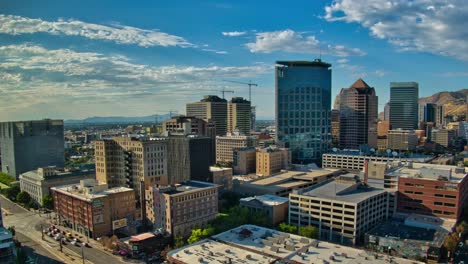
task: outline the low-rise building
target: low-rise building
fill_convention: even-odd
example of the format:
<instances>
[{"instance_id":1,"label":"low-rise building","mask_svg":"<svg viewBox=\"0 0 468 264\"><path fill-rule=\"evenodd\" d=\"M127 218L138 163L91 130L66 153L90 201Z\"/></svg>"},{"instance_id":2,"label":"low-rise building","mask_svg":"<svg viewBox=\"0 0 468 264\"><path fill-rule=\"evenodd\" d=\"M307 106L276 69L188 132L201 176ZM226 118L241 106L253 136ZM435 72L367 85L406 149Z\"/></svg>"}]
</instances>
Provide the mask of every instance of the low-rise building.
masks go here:
<instances>
[{"instance_id":1,"label":"low-rise building","mask_svg":"<svg viewBox=\"0 0 468 264\"><path fill-rule=\"evenodd\" d=\"M452 146L452 141L455 137L456 136L456 132L455 130L445 129L433 129L431 132L431 141L442 146L446 148L448 148Z\"/></svg>"},{"instance_id":2,"label":"low-rise building","mask_svg":"<svg viewBox=\"0 0 468 264\"><path fill-rule=\"evenodd\" d=\"M393 149L391 150L407 151L411 151L415 150L418 143L418 137L415 132L414 130L409 130L396 129L392 130L388 130L388 139L387 144L388 148Z\"/></svg>"},{"instance_id":3,"label":"low-rise building","mask_svg":"<svg viewBox=\"0 0 468 264\"><path fill-rule=\"evenodd\" d=\"M211 176L211 182L220 186L219 191L219 192L230 191L232 190L233 170L232 168L220 167L211 166L210 168Z\"/></svg>"},{"instance_id":4,"label":"low-rise building","mask_svg":"<svg viewBox=\"0 0 468 264\"><path fill-rule=\"evenodd\" d=\"M464 167L418 163L411 163L400 164L387 170L386 177L398 177L398 196L397 211L410 214L413 213L458 220L467 202L468 194L468 179L466 171Z\"/></svg>"},{"instance_id":5,"label":"low-rise building","mask_svg":"<svg viewBox=\"0 0 468 264\"><path fill-rule=\"evenodd\" d=\"M193 228L204 226L210 221L216 218L218 211L218 185L206 182L192 181L188 181L183 183L164 187L153 186L146 190L146 213L148 222L152 224L153 228L162 230L174 237L184 237L188 236Z\"/></svg>"},{"instance_id":6,"label":"low-rise building","mask_svg":"<svg viewBox=\"0 0 468 264\"><path fill-rule=\"evenodd\" d=\"M362 171L366 160L370 161L383 162L401 161L404 162L408 161L419 162L427 162L433 159L435 157L426 155L414 154L414 153L409 156L404 156L396 157L392 155L392 153L364 153L357 151L341 151L326 153L322 155L322 168L335 168L351 170L356 171Z\"/></svg>"},{"instance_id":7,"label":"low-rise building","mask_svg":"<svg viewBox=\"0 0 468 264\"><path fill-rule=\"evenodd\" d=\"M75 184L56 187L51 188L54 200L54 209L58 217L60 223L73 229L74 231L94 239L106 235L110 235L117 232L128 233L133 233L131 224L135 218L135 193L133 189L122 187L117 187L109 189L107 184L99 184L94 180L81 180L79 184Z\"/></svg>"},{"instance_id":8,"label":"low-rise building","mask_svg":"<svg viewBox=\"0 0 468 264\"><path fill-rule=\"evenodd\" d=\"M224 136L216 136L216 162L233 163L234 159L233 158L233 153L235 149L250 147L255 147L258 141L258 137L254 136L249 136L241 135L238 133L231 133Z\"/></svg>"},{"instance_id":9,"label":"low-rise building","mask_svg":"<svg viewBox=\"0 0 468 264\"><path fill-rule=\"evenodd\" d=\"M269 177L260 177L254 175L241 176L233 180L233 191L242 195L258 195L269 194L286 197L294 190L299 190L324 182L329 179L345 173L341 170L337 169L313 169L315 170L299 171L300 170L292 171L285 171ZM251 177L253 180L244 180Z\"/></svg>"},{"instance_id":10,"label":"low-rise building","mask_svg":"<svg viewBox=\"0 0 468 264\"><path fill-rule=\"evenodd\" d=\"M347 174L313 187L291 193L289 197L289 223L298 226L307 226L311 225L317 227L319 231L320 239L334 241L343 244L350 244L354 245L363 242L365 232L391 216L389 205L390 196L388 192L382 188L375 187L364 181L362 183L357 175Z\"/></svg>"},{"instance_id":11,"label":"low-rise building","mask_svg":"<svg viewBox=\"0 0 468 264\"><path fill-rule=\"evenodd\" d=\"M346 264L353 264L357 263L368 264L381 264L388 263L411 264L421 264L421 262L386 255L367 251L362 249L353 248L282 232L275 230L252 225L243 225L216 235L209 239L206 239L198 242L169 252L167 256L169 263L185 264L200 263L252 263L259 264L282 263L299 264L322 263L332 263L336 262Z\"/></svg>"},{"instance_id":12,"label":"low-rise building","mask_svg":"<svg viewBox=\"0 0 468 264\"><path fill-rule=\"evenodd\" d=\"M182 133L186 135L212 136L216 134L215 127L214 123L210 121L206 121L202 119L191 116L187 116L179 115L163 121L162 125L163 133L165 134L169 132L173 132Z\"/></svg>"},{"instance_id":13,"label":"low-rise building","mask_svg":"<svg viewBox=\"0 0 468 264\"><path fill-rule=\"evenodd\" d=\"M265 214L270 222L271 225L274 226L287 221L288 209L288 205L289 201L288 198L278 196L274 195L267 194L263 195L243 198L240 199L240 206L244 207L249 209L251 213L261 212Z\"/></svg>"},{"instance_id":14,"label":"low-rise building","mask_svg":"<svg viewBox=\"0 0 468 264\"><path fill-rule=\"evenodd\" d=\"M233 164L234 174L239 175L244 175L255 172L256 166L256 148L254 147L249 147L245 148L235 149L233 153Z\"/></svg>"},{"instance_id":15,"label":"low-rise building","mask_svg":"<svg viewBox=\"0 0 468 264\"><path fill-rule=\"evenodd\" d=\"M256 174L260 176L269 176L280 171L284 169L288 169L291 164L291 153L289 149L270 146L270 147L259 149L256 154Z\"/></svg>"},{"instance_id":16,"label":"low-rise building","mask_svg":"<svg viewBox=\"0 0 468 264\"><path fill-rule=\"evenodd\" d=\"M19 176L20 187L21 191L27 192L36 203L42 206L43 204L43 197L50 194L50 188L60 186L72 184L78 184L80 180L89 179L95 179L95 170L68 170L60 169L54 166L50 167L41 167L36 170L23 173Z\"/></svg>"}]
</instances>

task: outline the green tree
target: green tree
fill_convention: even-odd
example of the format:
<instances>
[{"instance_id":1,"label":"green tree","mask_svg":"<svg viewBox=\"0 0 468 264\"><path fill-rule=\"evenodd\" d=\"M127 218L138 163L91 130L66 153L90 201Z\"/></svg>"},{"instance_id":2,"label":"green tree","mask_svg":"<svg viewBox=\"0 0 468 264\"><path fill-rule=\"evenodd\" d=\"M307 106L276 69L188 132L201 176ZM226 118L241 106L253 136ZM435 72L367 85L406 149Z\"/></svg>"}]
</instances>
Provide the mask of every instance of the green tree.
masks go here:
<instances>
[{"instance_id":1,"label":"green tree","mask_svg":"<svg viewBox=\"0 0 468 264\"><path fill-rule=\"evenodd\" d=\"M17 194L16 199L17 202L23 204L23 205L27 205L31 199L30 195L29 194L29 193L22 191L21 192Z\"/></svg>"},{"instance_id":2,"label":"green tree","mask_svg":"<svg viewBox=\"0 0 468 264\"><path fill-rule=\"evenodd\" d=\"M21 248L17 248L16 252L17 254L15 263L18 264L25 264L27 261L27 255Z\"/></svg>"},{"instance_id":3,"label":"green tree","mask_svg":"<svg viewBox=\"0 0 468 264\"><path fill-rule=\"evenodd\" d=\"M30 199L26 206L29 208L32 208L37 210L39 207L37 203L32 199Z\"/></svg>"},{"instance_id":4,"label":"green tree","mask_svg":"<svg viewBox=\"0 0 468 264\"><path fill-rule=\"evenodd\" d=\"M298 235L310 238L318 238L319 234L317 228L313 226L303 226L298 228Z\"/></svg>"},{"instance_id":5,"label":"green tree","mask_svg":"<svg viewBox=\"0 0 468 264\"><path fill-rule=\"evenodd\" d=\"M174 249L180 248L184 246L185 244L183 238L180 236L176 236L174 242Z\"/></svg>"},{"instance_id":6,"label":"green tree","mask_svg":"<svg viewBox=\"0 0 468 264\"><path fill-rule=\"evenodd\" d=\"M6 196L9 200L14 201L16 201L16 196L17 198L18 193L20 193L20 187L18 185L14 185L14 186L9 187L11 188L2 189L2 194Z\"/></svg>"},{"instance_id":7,"label":"green tree","mask_svg":"<svg viewBox=\"0 0 468 264\"><path fill-rule=\"evenodd\" d=\"M0 182L4 184L9 185L11 184L11 182L15 181L15 178L5 173L1 172L0 173Z\"/></svg>"},{"instance_id":8,"label":"green tree","mask_svg":"<svg viewBox=\"0 0 468 264\"><path fill-rule=\"evenodd\" d=\"M11 226L7 228L10 233L13 235L11 236L15 236L16 232L15 227L13 226Z\"/></svg>"},{"instance_id":9,"label":"green tree","mask_svg":"<svg viewBox=\"0 0 468 264\"><path fill-rule=\"evenodd\" d=\"M44 195L42 198L42 203L44 208L52 210L54 206L53 198L50 194L48 195Z\"/></svg>"},{"instance_id":10,"label":"green tree","mask_svg":"<svg viewBox=\"0 0 468 264\"><path fill-rule=\"evenodd\" d=\"M278 230L279 230L283 232L295 234L297 234L298 229L297 226L295 226L285 223L281 223L280 225L279 223Z\"/></svg>"},{"instance_id":11,"label":"green tree","mask_svg":"<svg viewBox=\"0 0 468 264\"><path fill-rule=\"evenodd\" d=\"M215 229L213 226L209 225L206 226L208 227L201 229L202 228L192 229L192 231L190 236L187 240L187 244L192 244L206 238L211 236L215 233Z\"/></svg>"}]
</instances>

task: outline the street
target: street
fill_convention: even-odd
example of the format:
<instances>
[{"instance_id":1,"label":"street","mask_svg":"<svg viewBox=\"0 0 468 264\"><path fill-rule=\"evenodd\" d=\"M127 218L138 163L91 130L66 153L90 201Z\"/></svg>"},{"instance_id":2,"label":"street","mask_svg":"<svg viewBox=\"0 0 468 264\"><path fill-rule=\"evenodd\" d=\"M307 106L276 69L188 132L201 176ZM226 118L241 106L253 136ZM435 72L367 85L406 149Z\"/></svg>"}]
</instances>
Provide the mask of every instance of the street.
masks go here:
<instances>
[{"instance_id":1,"label":"street","mask_svg":"<svg viewBox=\"0 0 468 264\"><path fill-rule=\"evenodd\" d=\"M36 213L27 210L19 206L0 195L0 201L4 215L3 220L5 227L14 226L17 233L19 233L28 238L31 243L27 246L37 254L55 261L59 259L63 262L70 263L82 263L81 254L82 248L68 243L64 246L63 253L59 252L60 247L58 242L49 237L44 236L45 240L42 240L41 235L41 223L44 228L50 226L49 219L41 217ZM102 250L95 248L83 248L86 263L124 263L120 257L114 256L104 252ZM46 262L50 264L55 262Z\"/></svg>"}]
</instances>

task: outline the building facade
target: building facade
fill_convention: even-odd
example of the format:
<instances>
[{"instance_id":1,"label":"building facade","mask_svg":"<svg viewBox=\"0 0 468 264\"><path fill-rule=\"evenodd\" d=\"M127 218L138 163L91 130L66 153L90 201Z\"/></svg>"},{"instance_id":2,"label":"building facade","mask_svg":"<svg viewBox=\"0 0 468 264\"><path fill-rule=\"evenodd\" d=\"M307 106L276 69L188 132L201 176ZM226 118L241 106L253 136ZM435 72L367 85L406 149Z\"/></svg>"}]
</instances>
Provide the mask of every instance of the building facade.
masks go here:
<instances>
[{"instance_id":1,"label":"building facade","mask_svg":"<svg viewBox=\"0 0 468 264\"><path fill-rule=\"evenodd\" d=\"M74 184L78 184L80 180L91 179L95 179L95 171L91 170L79 171L81 170L67 171L61 170L55 167L42 167L35 170L23 173L19 177L20 187L21 191L27 192L34 201L38 204L42 206L43 204L43 197L50 194L50 188L60 186Z\"/></svg>"},{"instance_id":2,"label":"building facade","mask_svg":"<svg viewBox=\"0 0 468 264\"><path fill-rule=\"evenodd\" d=\"M108 188L107 184L99 184L94 180L82 180L79 185L68 185L51 188L54 200L54 210L58 217L60 224L64 225L73 229L74 231L95 239L99 237L112 235L115 231L113 225L114 221L122 221L126 223L131 223L135 218L135 193L132 189L124 187Z\"/></svg>"},{"instance_id":3,"label":"building facade","mask_svg":"<svg viewBox=\"0 0 468 264\"><path fill-rule=\"evenodd\" d=\"M392 130L396 129L411 130L417 129L418 125L418 111L419 87L418 83L414 82L390 82L390 126Z\"/></svg>"},{"instance_id":4,"label":"building facade","mask_svg":"<svg viewBox=\"0 0 468 264\"><path fill-rule=\"evenodd\" d=\"M291 164L291 154L289 150L282 148L278 148L270 146L270 147L259 149L256 154L256 174L259 176L269 176L275 173L279 172L284 169L288 169Z\"/></svg>"},{"instance_id":5,"label":"building facade","mask_svg":"<svg viewBox=\"0 0 468 264\"><path fill-rule=\"evenodd\" d=\"M442 146L446 148L448 148L452 146L452 141L455 137L456 136L456 132L455 130L445 129L432 129L431 134L431 141Z\"/></svg>"},{"instance_id":6,"label":"building facade","mask_svg":"<svg viewBox=\"0 0 468 264\"><path fill-rule=\"evenodd\" d=\"M256 148L254 147L247 147L245 148L235 149L233 152L233 164L234 174L239 175L244 175L255 172L256 168Z\"/></svg>"},{"instance_id":7,"label":"building facade","mask_svg":"<svg viewBox=\"0 0 468 264\"><path fill-rule=\"evenodd\" d=\"M361 79L360 79L348 88L343 88L340 93L340 147L344 149L358 149L364 145L375 148L377 147L377 131L378 109L378 98L373 87L371 87Z\"/></svg>"},{"instance_id":8,"label":"building facade","mask_svg":"<svg viewBox=\"0 0 468 264\"><path fill-rule=\"evenodd\" d=\"M2 172L18 178L21 173L37 169L38 167L51 166L64 167L64 131L63 120L55 120L45 119L43 120L28 121L6 122L0 123L0 141Z\"/></svg>"},{"instance_id":9,"label":"building facade","mask_svg":"<svg viewBox=\"0 0 468 264\"><path fill-rule=\"evenodd\" d=\"M251 127L251 103L241 97L234 97L227 103L227 117L228 115L227 124L227 133L232 133L238 131L244 135L250 135Z\"/></svg>"},{"instance_id":10,"label":"building facade","mask_svg":"<svg viewBox=\"0 0 468 264\"><path fill-rule=\"evenodd\" d=\"M321 185L316 186L300 191L293 192L289 197L289 223L298 226L307 226L311 225L317 227L320 235L319 239L333 241L343 244L350 244L354 245L363 241L365 232L380 223L384 221L391 216L389 209L389 195L385 190L365 185L358 181L353 177L350 178L341 176L339 179L333 180Z\"/></svg>"},{"instance_id":11,"label":"building facade","mask_svg":"<svg viewBox=\"0 0 468 264\"><path fill-rule=\"evenodd\" d=\"M331 112L331 126L332 146L334 147L339 147L340 141L340 111L336 109L332 109Z\"/></svg>"},{"instance_id":12,"label":"building facade","mask_svg":"<svg viewBox=\"0 0 468 264\"><path fill-rule=\"evenodd\" d=\"M227 101L218 97L214 95L209 95L204 97L200 102L190 103L186 105L186 116L193 116L204 120L207 122L213 122L216 130L216 135L222 136L226 135L227 129Z\"/></svg>"},{"instance_id":13,"label":"building facade","mask_svg":"<svg viewBox=\"0 0 468 264\"><path fill-rule=\"evenodd\" d=\"M305 164L320 161L321 156L329 147L331 143L331 129L330 125L331 99L331 64L323 62L319 59L310 62L300 61L277 61L275 81L276 85L275 95L276 141L280 147L289 148L292 153L292 163Z\"/></svg>"},{"instance_id":14,"label":"building facade","mask_svg":"<svg viewBox=\"0 0 468 264\"><path fill-rule=\"evenodd\" d=\"M233 170L232 168L220 167L211 166L210 168L211 176L210 182L220 186L219 188L219 192L221 193L232 190L233 174Z\"/></svg>"},{"instance_id":15,"label":"building facade","mask_svg":"<svg viewBox=\"0 0 468 264\"><path fill-rule=\"evenodd\" d=\"M146 191L146 209L148 219L155 229L163 229L166 233L176 237L180 236L183 237L189 236L193 228L205 226L208 222L216 218L218 211L218 185L210 183L194 181L189 181L184 183L178 184L171 186L161 187L153 186Z\"/></svg>"},{"instance_id":16,"label":"building facade","mask_svg":"<svg viewBox=\"0 0 468 264\"><path fill-rule=\"evenodd\" d=\"M243 198L240 199L240 206L249 209L252 214L257 213L262 213L266 215L271 225L275 226L281 223L287 222L288 210L289 199L287 198L274 195L267 194L263 195Z\"/></svg>"},{"instance_id":17,"label":"building facade","mask_svg":"<svg viewBox=\"0 0 468 264\"><path fill-rule=\"evenodd\" d=\"M202 119L194 117L179 115L181 116L176 116L171 118L164 121L162 125L163 131L164 134L168 134L171 132L181 133L187 135L211 136L215 136L215 126L213 122L208 122Z\"/></svg>"},{"instance_id":18,"label":"building facade","mask_svg":"<svg viewBox=\"0 0 468 264\"><path fill-rule=\"evenodd\" d=\"M387 147L392 150L403 151L411 151L415 150L418 144L418 137L415 132L414 130L393 129L388 131L387 143Z\"/></svg>"},{"instance_id":19,"label":"building facade","mask_svg":"<svg viewBox=\"0 0 468 264\"><path fill-rule=\"evenodd\" d=\"M255 147L258 142L258 137L254 136L248 136L236 134L229 134L225 136L216 136L216 162L227 163L233 163L234 159L233 154L234 150L249 147Z\"/></svg>"}]
</instances>

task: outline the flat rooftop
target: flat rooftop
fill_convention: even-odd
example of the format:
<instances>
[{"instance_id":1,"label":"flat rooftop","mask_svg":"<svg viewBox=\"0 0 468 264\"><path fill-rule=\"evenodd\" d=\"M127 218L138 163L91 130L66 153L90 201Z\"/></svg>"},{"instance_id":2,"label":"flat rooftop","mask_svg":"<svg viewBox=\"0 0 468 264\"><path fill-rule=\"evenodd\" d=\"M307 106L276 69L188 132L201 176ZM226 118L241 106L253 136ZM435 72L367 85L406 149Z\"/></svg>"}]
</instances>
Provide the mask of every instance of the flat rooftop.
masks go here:
<instances>
[{"instance_id":1,"label":"flat rooftop","mask_svg":"<svg viewBox=\"0 0 468 264\"><path fill-rule=\"evenodd\" d=\"M260 185L270 185L284 183L289 180L294 179L294 180L311 181L318 177L331 176L339 174L341 170L337 169L318 169L310 171L285 171L271 176L265 177L260 177L260 179L252 181L249 183Z\"/></svg>"},{"instance_id":2,"label":"flat rooftop","mask_svg":"<svg viewBox=\"0 0 468 264\"><path fill-rule=\"evenodd\" d=\"M313 61L276 61L276 64L286 66L299 66L318 67L324 67L328 68L331 67L331 64L321 61L321 59L316 59Z\"/></svg>"},{"instance_id":3,"label":"flat rooftop","mask_svg":"<svg viewBox=\"0 0 468 264\"><path fill-rule=\"evenodd\" d=\"M218 185L211 183L191 180L178 184L175 185L175 190L173 190L166 192L166 193L171 195L176 194L193 191L202 189L206 188L217 187Z\"/></svg>"},{"instance_id":4,"label":"flat rooftop","mask_svg":"<svg viewBox=\"0 0 468 264\"><path fill-rule=\"evenodd\" d=\"M434 164L418 163L413 163L412 165L404 164L400 166L396 166L390 169L386 173L386 175L391 176L397 177L412 178L417 178L429 180L440 180L440 177L446 177L449 182L459 183L465 177L467 173L465 168L463 167L460 168L456 166Z\"/></svg>"},{"instance_id":5,"label":"flat rooftop","mask_svg":"<svg viewBox=\"0 0 468 264\"><path fill-rule=\"evenodd\" d=\"M361 152L357 150L337 150L339 151L325 153L322 155L338 155L355 156L370 157L389 158L397 160L411 160L421 162L426 162L434 158L434 156L418 154L414 153L409 154L409 156L405 157L394 157L393 155L389 155L386 153L380 153L376 152L371 154L372 153L367 153Z\"/></svg>"},{"instance_id":6,"label":"flat rooftop","mask_svg":"<svg viewBox=\"0 0 468 264\"><path fill-rule=\"evenodd\" d=\"M256 200L260 201L265 204L272 205L277 205L290 202L289 201L289 199L287 198L269 194L264 194L266 195L253 196L251 197L241 198L240 201L250 202L248 201Z\"/></svg>"},{"instance_id":7,"label":"flat rooftop","mask_svg":"<svg viewBox=\"0 0 468 264\"><path fill-rule=\"evenodd\" d=\"M56 187L52 187L51 189L56 191L70 195L76 198L90 201L90 200L98 198L102 198L108 196L108 195L123 192L134 191L133 189L125 187L117 187L92 193L84 193L79 184L69 184L71 185L67 185Z\"/></svg>"},{"instance_id":8,"label":"flat rooftop","mask_svg":"<svg viewBox=\"0 0 468 264\"><path fill-rule=\"evenodd\" d=\"M216 263L226 263L227 257L231 258L232 263L314 263L330 263L334 262L355 264L362 263L389 263L390 258L396 263L408 264L420 262L392 257L380 254L372 253L362 250L299 236L253 225L243 225L214 236L210 239L206 239L197 243L169 252L168 256L184 263Z\"/></svg>"},{"instance_id":9,"label":"flat rooftop","mask_svg":"<svg viewBox=\"0 0 468 264\"><path fill-rule=\"evenodd\" d=\"M342 183L335 180L331 180L321 184L307 188L302 191L298 192L301 195L320 198L333 200L337 200L345 202L359 203L369 198L385 192L387 191L382 188L371 185L364 186L355 188L358 183L354 184Z\"/></svg>"}]
</instances>

